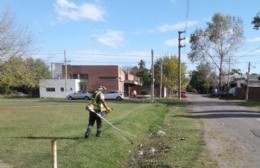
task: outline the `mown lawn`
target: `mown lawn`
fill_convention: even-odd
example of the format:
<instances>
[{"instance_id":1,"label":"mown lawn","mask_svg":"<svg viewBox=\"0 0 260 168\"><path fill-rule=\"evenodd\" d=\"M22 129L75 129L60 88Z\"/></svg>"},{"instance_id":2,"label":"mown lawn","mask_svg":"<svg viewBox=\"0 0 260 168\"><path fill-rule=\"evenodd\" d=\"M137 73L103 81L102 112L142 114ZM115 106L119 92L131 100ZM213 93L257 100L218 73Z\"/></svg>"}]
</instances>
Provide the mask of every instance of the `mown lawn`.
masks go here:
<instances>
[{"instance_id":1,"label":"mown lawn","mask_svg":"<svg viewBox=\"0 0 260 168\"><path fill-rule=\"evenodd\" d=\"M55 99L0 99L0 161L16 168L47 168L52 166L52 159L51 140L57 139L58 167L69 168L75 167L76 168L114 168L137 167L188 167L192 168L209 167L216 167L216 164L210 158L206 150L199 122L186 117L178 117L185 113L185 105L174 100L165 100L164 102L150 103L142 103L122 101L118 102L108 101L108 104L113 107L114 111L108 116L108 120L114 125L126 133L128 137L135 141L133 145L124 137L119 134L114 128L104 122L102 136L101 138L95 138L95 128L92 135L88 140L82 139L88 122L88 112L85 111L86 102L82 101L70 101ZM166 133L164 136L159 136L155 133L160 129ZM147 154L151 148L155 149L154 153ZM144 154L139 154L141 150Z\"/></svg>"}]
</instances>

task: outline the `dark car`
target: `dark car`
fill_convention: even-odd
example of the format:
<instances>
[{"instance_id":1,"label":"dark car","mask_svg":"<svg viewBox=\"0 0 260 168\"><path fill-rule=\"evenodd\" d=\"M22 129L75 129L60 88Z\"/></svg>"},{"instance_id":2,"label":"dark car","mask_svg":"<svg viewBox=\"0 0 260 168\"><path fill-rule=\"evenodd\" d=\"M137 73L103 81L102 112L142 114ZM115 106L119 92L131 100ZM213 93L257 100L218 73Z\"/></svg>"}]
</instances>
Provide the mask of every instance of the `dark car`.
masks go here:
<instances>
[{"instance_id":1,"label":"dark car","mask_svg":"<svg viewBox=\"0 0 260 168\"><path fill-rule=\"evenodd\" d=\"M92 96L92 94L86 91L79 91L68 95L67 98L67 99L71 100L80 99L90 100L90 99Z\"/></svg>"}]
</instances>

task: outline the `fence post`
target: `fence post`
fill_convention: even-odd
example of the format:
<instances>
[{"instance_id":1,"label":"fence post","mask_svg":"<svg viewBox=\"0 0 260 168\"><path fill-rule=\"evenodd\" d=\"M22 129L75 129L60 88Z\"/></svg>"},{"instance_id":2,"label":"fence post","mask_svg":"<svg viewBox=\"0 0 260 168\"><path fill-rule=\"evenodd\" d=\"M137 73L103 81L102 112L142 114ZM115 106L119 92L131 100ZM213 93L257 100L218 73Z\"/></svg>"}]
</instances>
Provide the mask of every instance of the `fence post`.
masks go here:
<instances>
[{"instance_id":1,"label":"fence post","mask_svg":"<svg viewBox=\"0 0 260 168\"><path fill-rule=\"evenodd\" d=\"M52 168L57 168L57 143L56 139L54 139L51 141L52 145Z\"/></svg>"}]
</instances>

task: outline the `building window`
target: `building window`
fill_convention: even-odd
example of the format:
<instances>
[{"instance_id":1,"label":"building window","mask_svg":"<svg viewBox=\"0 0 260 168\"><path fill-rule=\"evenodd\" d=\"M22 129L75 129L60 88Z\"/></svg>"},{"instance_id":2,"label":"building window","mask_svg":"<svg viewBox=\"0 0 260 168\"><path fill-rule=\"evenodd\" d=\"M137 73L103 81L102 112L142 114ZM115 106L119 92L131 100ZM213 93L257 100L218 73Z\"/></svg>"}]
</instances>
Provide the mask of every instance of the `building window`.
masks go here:
<instances>
[{"instance_id":1,"label":"building window","mask_svg":"<svg viewBox=\"0 0 260 168\"><path fill-rule=\"evenodd\" d=\"M46 92L55 92L55 88L46 88Z\"/></svg>"},{"instance_id":2,"label":"building window","mask_svg":"<svg viewBox=\"0 0 260 168\"><path fill-rule=\"evenodd\" d=\"M64 92L64 88L62 86L60 89L61 92Z\"/></svg>"},{"instance_id":3,"label":"building window","mask_svg":"<svg viewBox=\"0 0 260 168\"><path fill-rule=\"evenodd\" d=\"M117 80L119 78L117 77L99 77L99 79L104 80Z\"/></svg>"},{"instance_id":4,"label":"building window","mask_svg":"<svg viewBox=\"0 0 260 168\"><path fill-rule=\"evenodd\" d=\"M88 79L88 74L70 74L70 79Z\"/></svg>"},{"instance_id":5,"label":"building window","mask_svg":"<svg viewBox=\"0 0 260 168\"><path fill-rule=\"evenodd\" d=\"M74 79L78 79L78 75L76 74L71 74L71 77L69 78Z\"/></svg>"},{"instance_id":6,"label":"building window","mask_svg":"<svg viewBox=\"0 0 260 168\"><path fill-rule=\"evenodd\" d=\"M79 87L81 91L86 91L87 89L86 82L79 82Z\"/></svg>"},{"instance_id":7,"label":"building window","mask_svg":"<svg viewBox=\"0 0 260 168\"><path fill-rule=\"evenodd\" d=\"M88 74L80 74L80 79L88 79Z\"/></svg>"}]
</instances>

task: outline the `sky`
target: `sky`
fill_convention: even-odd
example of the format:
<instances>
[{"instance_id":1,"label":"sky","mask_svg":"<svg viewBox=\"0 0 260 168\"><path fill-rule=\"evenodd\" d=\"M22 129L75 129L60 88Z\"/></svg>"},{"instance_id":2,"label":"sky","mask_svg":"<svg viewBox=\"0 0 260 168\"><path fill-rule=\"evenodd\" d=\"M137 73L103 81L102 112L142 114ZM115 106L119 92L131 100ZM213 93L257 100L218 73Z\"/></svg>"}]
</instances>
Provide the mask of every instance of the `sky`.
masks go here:
<instances>
[{"instance_id":1,"label":"sky","mask_svg":"<svg viewBox=\"0 0 260 168\"><path fill-rule=\"evenodd\" d=\"M137 66L141 59L145 61L147 69L151 69L151 50L153 50L154 56L154 61L165 55L178 55L178 31L186 31L180 36L186 39L181 42L185 47L181 48L181 62L186 64L188 71L195 70L198 63L193 64L188 60L187 55L190 51L189 37L195 30L200 28L205 29L212 16L217 13L238 17L243 21L244 35L244 40L239 49L231 58L230 69L240 69L242 73L247 73L249 62L251 63L250 70L251 73L260 73L260 30L254 30L251 22L256 15L260 12L260 0L184 0L1 0L0 11L0 15L7 9L15 18L15 23L22 28L26 28L32 32L35 51L33 55L34 58L40 58L48 63L64 63L64 57L66 57L67 63L73 65L118 65L123 68L126 67ZM227 61L223 67L228 68Z\"/></svg>"}]
</instances>

